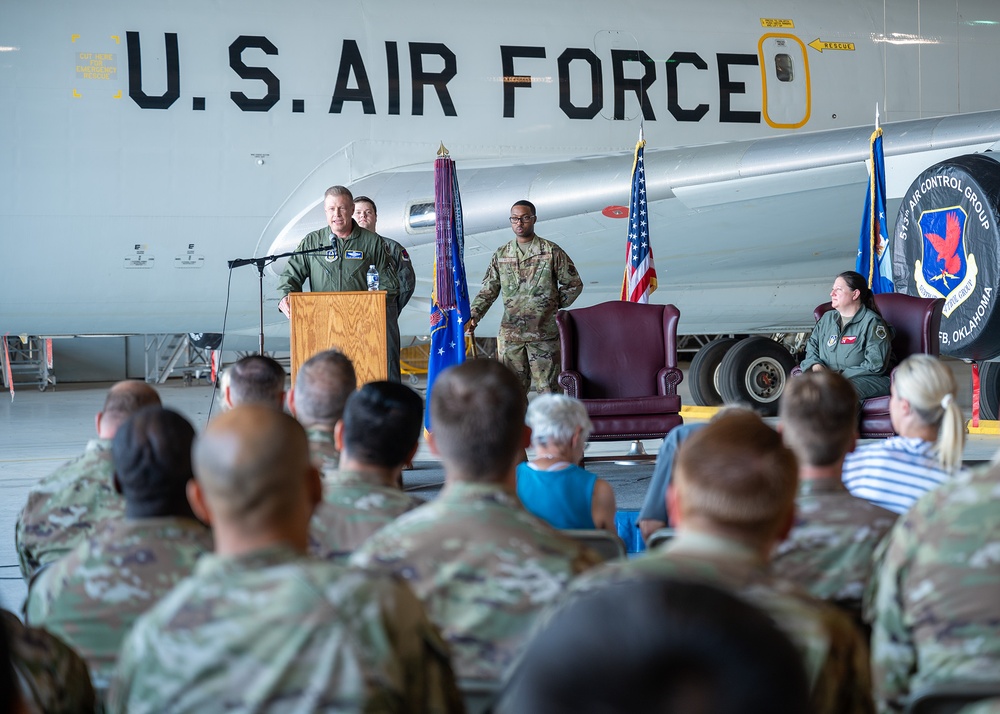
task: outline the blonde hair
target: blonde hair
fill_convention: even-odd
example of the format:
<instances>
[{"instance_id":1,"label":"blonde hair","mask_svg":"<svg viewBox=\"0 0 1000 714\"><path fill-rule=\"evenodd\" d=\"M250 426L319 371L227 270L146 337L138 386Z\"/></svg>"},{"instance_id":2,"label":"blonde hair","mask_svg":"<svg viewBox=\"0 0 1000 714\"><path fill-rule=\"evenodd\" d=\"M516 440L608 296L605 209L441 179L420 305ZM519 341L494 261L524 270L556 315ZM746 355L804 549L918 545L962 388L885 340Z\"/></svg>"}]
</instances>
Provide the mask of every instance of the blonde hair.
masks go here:
<instances>
[{"instance_id":1,"label":"blonde hair","mask_svg":"<svg viewBox=\"0 0 1000 714\"><path fill-rule=\"evenodd\" d=\"M943 469L950 473L957 471L961 465L965 435L963 418L957 402L957 387L952 372L938 358L925 354L916 354L905 359L896 369L893 375L893 384L897 397L907 401L917 416L924 424L938 428L935 446L936 456Z\"/></svg>"}]
</instances>

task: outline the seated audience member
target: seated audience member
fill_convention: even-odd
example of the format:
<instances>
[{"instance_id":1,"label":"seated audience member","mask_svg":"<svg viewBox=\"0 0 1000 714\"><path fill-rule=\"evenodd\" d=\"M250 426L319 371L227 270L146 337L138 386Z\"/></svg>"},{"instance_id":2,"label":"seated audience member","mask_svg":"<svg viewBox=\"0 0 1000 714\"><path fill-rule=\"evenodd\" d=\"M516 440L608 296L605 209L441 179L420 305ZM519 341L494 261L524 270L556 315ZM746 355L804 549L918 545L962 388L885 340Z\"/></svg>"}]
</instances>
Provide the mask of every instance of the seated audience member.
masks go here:
<instances>
[{"instance_id":1,"label":"seated audience member","mask_svg":"<svg viewBox=\"0 0 1000 714\"><path fill-rule=\"evenodd\" d=\"M160 399L155 389L140 381L124 381L116 384L109 390L103 408L96 416L97 438L90 441L81 456L63 465L52 474L44 478L29 492L27 502L17 520L15 537L22 576L27 580L41 567L64 555L92 534L101 523L124 516L124 501L114 488L111 441L120 425L141 408L160 404Z\"/></svg>"},{"instance_id":2,"label":"seated audience member","mask_svg":"<svg viewBox=\"0 0 1000 714\"><path fill-rule=\"evenodd\" d=\"M896 514L851 495L840 480L844 456L854 448L857 436L857 396L848 379L832 371L808 372L790 381L782 394L779 412L781 432L785 443L795 454L798 462L799 483L795 523L787 538L778 545L772 556L773 573L797 583L816 596L845 608L860 622L862 598L871 573L873 551L896 520Z\"/></svg>"},{"instance_id":3,"label":"seated audience member","mask_svg":"<svg viewBox=\"0 0 1000 714\"><path fill-rule=\"evenodd\" d=\"M610 484L578 465L593 427L585 408L579 400L560 394L542 394L531 402L527 410L526 421L531 430L531 443L535 451L535 458L517 466L517 495L527 510L556 528L565 529L604 529L616 533L615 516L616 511L615 496Z\"/></svg>"},{"instance_id":4,"label":"seated audience member","mask_svg":"<svg viewBox=\"0 0 1000 714\"><path fill-rule=\"evenodd\" d=\"M87 662L96 689L106 690L122 641L136 619L192 570L198 557L212 549L211 531L195 518L186 499L187 482L192 478L191 449L195 434L190 422L177 413L155 406L142 409L119 428L111 446L115 468L114 480L125 499L125 518L104 524L97 532L43 571L30 584L26 606L27 622L52 632L72 646Z\"/></svg>"},{"instance_id":5,"label":"seated audience member","mask_svg":"<svg viewBox=\"0 0 1000 714\"><path fill-rule=\"evenodd\" d=\"M891 389L890 417L897 436L873 443L863 445L846 457L843 470L843 481L852 494L896 513L904 513L921 495L948 480L961 468L964 442L964 422L957 401L957 388L951 370L938 358L918 353L907 358L896 368Z\"/></svg>"},{"instance_id":6,"label":"seated audience member","mask_svg":"<svg viewBox=\"0 0 1000 714\"><path fill-rule=\"evenodd\" d=\"M310 532L310 551L322 557L333 558L348 555L371 535L403 513L423 504L423 500L406 494L398 487L404 466L416 452L423 422L423 400L416 392L402 384L383 381L367 383L349 397L341 419L334 430L335 444L340 453L340 469L324 474L323 499L313 515Z\"/></svg>"},{"instance_id":7,"label":"seated audience member","mask_svg":"<svg viewBox=\"0 0 1000 714\"><path fill-rule=\"evenodd\" d=\"M525 422L526 399L518 376L498 362L479 358L444 370L435 382L431 398L431 431L427 438L431 450L442 458L446 485L435 500L403 515L369 538L353 555L350 562L361 567L394 573L407 580L451 645L455 670L460 678L499 679L521 651L539 611L556 598L574 576L598 562L598 556L525 511L516 496L516 464L529 439Z\"/></svg>"},{"instance_id":8,"label":"seated audience member","mask_svg":"<svg viewBox=\"0 0 1000 714\"><path fill-rule=\"evenodd\" d=\"M262 355L250 355L240 359L227 369L222 385L224 404L227 409L246 404L264 403L282 409L284 405L286 376L285 370L275 359Z\"/></svg>"},{"instance_id":9,"label":"seated audience member","mask_svg":"<svg viewBox=\"0 0 1000 714\"><path fill-rule=\"evenodd\" d=\"M25 626L13 613L0 608L0 639L4 639L8 647L9 660L0 660L0 665L9 665L0 676L0 705L4 704L4 698L8 697L17 705L0 711L23 712L27 714L75 714L95 711L96 701L86 663L76 652L57 637L43 629ZM14 685L9 688L3 680L13 674Z\"/></svg>"},{"instance_id":10,"label":"seated audience member","mask_svg":"<svg viewBox=\"0 0 1000 714\"><path fill-rule=\"evenodd\" d=\"M343 413L346 401L357 387L356 374L351 360L336 348L314 354L298 369L295 382L288 398L289 411L306 429L314 464L325 475L339 468L340 452L334 441L334 430Z\"/></svg>"},{"instance_id":11,"label":"seated audience member","mask_svg":"<svg viewBox=\"0 0 1000 714\"><path fill-rule=\"evenodd\" d=\"M875 696L881 712L902 712L911 694L931 684L976 680L997 681L1000 676L1000 508L1000 467L960 473L921 498L898 521L876 554L875 575L865 599L865 614L872 626L872 668Z\"/></svg>"},{"instance_id":12,"label":"seated audience member","mask_svg":"<svg viewBox=\"0 0 1000 714\"><path fill-rule=\"evenodd\" d=\"M860 401L889 394L892 330L882 317L866 278L854 271L845 271L835 278L830 295L832 308L821 317L812 332L806 346L806 356L801 365L802 372L830 370L840 373L851 381Z\"/></svg>"},{"instance_id":13,"label":"seated audience member","mask_svg":"<svg viewBox=\"0 0 1000 714\"><path fill-rule=\"evenodd\" d=\"M410 590L399 582L307 556L309 519L321 496L320 474L310 461L306 432L293 418L267 405L240 406L212 420L193 448L194 478L187 489L193 511L214 530L215 554L204 555L189 576L138 619L124 643L109 696L109 711L139 714L144 712L273 711L460 711L461 703L450 669L446 647Z\"/></svg>"},{"instance_id":14,"label":"seated audience member","mask_svg":"<svg viewBox=\"0 0 1000 714\"><path fill-rule=\"evenodd\" d=\"M547 714L551 712L656 712L660 714L803 714L810 712L808 683L800 655L791 642L765 613L724 590L706 584L673 580L655 580L646 582L611 585L583 596L562 610L534 637L505 689L498 711L513 714Z\"/></svg>"},{"instance_id":15,"label":"seated audience member","mask_svg":"<svg viewBox=\"0 0 1000 714\"><path fill-rule=\"evenodd\" d=\"M677 450L682 442L688 437L704 426L705 422L684 423L671 430L663 440L656 458L654 469L638 518L638 525L645 541L658 530L670 526L666 507L666 495L668 486L671 480ZM712 417L713 419L737 409L751 413L755 413L751 407L740 404L731 404L723 407Z\"/></svg>"},{"instance_id":16,"label":"seated audience member","mask_svg":"<svg viewBox=\"0 0 1000 714\"><path fill-rule=\"evenodd\" d=\"M811 686L811 713L872 712L867 650L854 623L838 609L813 598L793 584L773 576L769 567L770 553L792 526L797 485L797 467L794 455L781 442L781 437L754 414L742 411L718 416L684 441L678 452L673 480L667 492L669 516L678 534L661 548L626 562L609 563L576 579L569 590L576 595L613 583L673 578L705 582L730 589L768 612L802 652Z\"/></svg>"}]
</instances>

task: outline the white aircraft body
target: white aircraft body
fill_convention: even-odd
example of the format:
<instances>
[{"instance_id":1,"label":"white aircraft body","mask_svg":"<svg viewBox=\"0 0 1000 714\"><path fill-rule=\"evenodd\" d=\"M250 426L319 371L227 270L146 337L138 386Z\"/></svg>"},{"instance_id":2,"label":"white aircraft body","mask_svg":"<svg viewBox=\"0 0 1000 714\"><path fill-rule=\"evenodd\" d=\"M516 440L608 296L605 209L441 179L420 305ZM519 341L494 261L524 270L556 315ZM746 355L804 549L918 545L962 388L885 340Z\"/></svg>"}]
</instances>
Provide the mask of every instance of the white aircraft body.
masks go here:
<instances>
[{"instance_id":1,"label":"white aircraft body","mask_svg":"<svg viewBox=\"0 0 1000 714\"><path fill-rule=\"evenodd\" d=\"M990 150L1000 141L1000 88L992 73L1000 58L1000 6L992 0L854 0L692 3L644 1L551 3L442 0L426 4L371 0L276 2L74 3L9 0L0 7L0 183L0 235L5 269L0 291L0 333L54 335L222 332L255 345L258 328L258 274L252 266L229 271L226 261L292 251L305 233L323 225L322 191L339 183L378 202L380 232L407 246L418 275L416 295L400 317L403 335L427 335L433 255L433 159L442 141L457 164L465 220L466 266L473 293L494 249L511 238L508 207L522 197L537 204L537 233L558 243L572 256L586 284L579 306L618 298L625 261L626 222L615 207L628 206L633 149L641 126L645 134L649 226L660 286L652 300L679 306L682 333L778 334L808 331L813 306L825 300L835 274L853 267L867 179L868 142L878 105L885 137L890 223L910 182L929 166L951 157ZM276 308L281 260L267 269L263 282L265 331L270 350L288 345L288 323ZM502 309L495 305L478 332L494 331Z\"/></svg>"}]
</instances>

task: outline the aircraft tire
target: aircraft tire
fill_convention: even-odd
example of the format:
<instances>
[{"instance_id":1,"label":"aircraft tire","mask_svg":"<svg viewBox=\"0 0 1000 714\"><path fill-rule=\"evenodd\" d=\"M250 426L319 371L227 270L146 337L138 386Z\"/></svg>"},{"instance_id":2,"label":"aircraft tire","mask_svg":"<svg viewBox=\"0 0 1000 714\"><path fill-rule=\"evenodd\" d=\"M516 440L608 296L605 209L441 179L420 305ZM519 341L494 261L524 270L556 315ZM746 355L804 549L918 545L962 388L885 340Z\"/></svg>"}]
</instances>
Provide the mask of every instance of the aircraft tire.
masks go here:
<instances>
[{"instance_id":1,"label":"aircraft tire","mask_svg":"<svg viewBox=\"0 0 1000 714\"><path fill-rule=\"evenodd\" d=\"M742 402L750 405L767 417L776 415L780 396L795 364L795 357L780 344L771 339L761 336L753 336L742 340L729 350L719 367L719 384L721 396L726 403Z\"/></svg>"},{"instance_id":2,"label":"aircraft tire","mask_svg":"<svg viewBox=\"0 0 1000 714\"><path fill-rule=\"evenodd\" d=\"M695 406L719 406L723 404L723 399L719 390L719 368L727 352L741 340L737 338L718 338L711 341L698 350L691 362L688 375L691 395Z\"/></svg>"},{"instance_id":3,"label":"aircraft tire","mask_svg":"<svg viewBox=\"0 0 1000 714\"><path fill-rule=\"evenodd\" d=\"M997 420L1000 415L1000 363L994 362L983 362L979 364L980 370L980 415L983 420Z\"/></svg>"},{"instance_id":4,"label":"aircraft tire","mask_svg":"<svg viewBox=\"0 0 1000 714\"><path fill-rule=\"evenodd\" d=\"M220 333L189 333L189 338L193 347L200 349L208 349L213 350L217 349L221 346L223 335Z\"/></svg>"}]
</instances>

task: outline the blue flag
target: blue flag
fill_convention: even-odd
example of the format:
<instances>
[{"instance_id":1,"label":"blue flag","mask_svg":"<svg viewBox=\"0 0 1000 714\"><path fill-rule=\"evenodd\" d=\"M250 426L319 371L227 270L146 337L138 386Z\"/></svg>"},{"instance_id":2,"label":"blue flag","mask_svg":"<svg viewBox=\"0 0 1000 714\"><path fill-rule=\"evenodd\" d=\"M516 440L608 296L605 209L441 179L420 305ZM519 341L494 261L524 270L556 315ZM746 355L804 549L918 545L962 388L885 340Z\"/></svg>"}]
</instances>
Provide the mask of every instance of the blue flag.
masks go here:
<instances>
[{"instance_id":1,"label":"blue flag","mask_svg":"<svg viewBox=\"0 0 1000 714\"><path fill-rule=\"evenodd\" d=\"M881 128L876 128L871 137L871 153L872 168L866 198L859 239L859 247L855 271L866 277L873 293L890 293L895 291L892 273L892 263L886 225L886 191L882 133Z\"/></svg>"},{"instance_id":2,"label":"blue flag","mask_svg":"<svg viewBox=\"0 0 1000 714\"><path fill-rule=\"evenodd\" d=\"M431 431L430 404L433 384L440 371L465 360L465 339L464 328L470 317L470 304L464 262L464 235L460 194L454 162L446 156L435 161L436 255L430 316L431 340L428 368L424 425L426 430Z\"/></svg>"}]
</instances>

